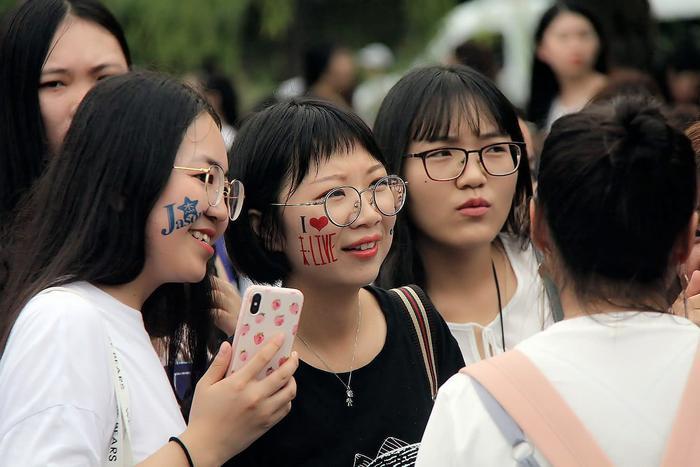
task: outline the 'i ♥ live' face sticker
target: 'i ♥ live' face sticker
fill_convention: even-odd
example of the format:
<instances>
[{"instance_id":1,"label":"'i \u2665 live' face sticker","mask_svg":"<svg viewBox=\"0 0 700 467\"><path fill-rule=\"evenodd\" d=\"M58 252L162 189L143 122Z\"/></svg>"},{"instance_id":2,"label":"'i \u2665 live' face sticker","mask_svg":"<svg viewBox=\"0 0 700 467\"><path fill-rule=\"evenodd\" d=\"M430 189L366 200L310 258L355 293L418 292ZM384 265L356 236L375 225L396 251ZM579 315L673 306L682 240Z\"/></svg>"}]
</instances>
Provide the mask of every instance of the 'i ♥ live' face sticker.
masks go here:
<instances>
[{"instance_id":1,"label":"'i \u2665 live' face sticker","mask_svg":"<svg viewBox=\"0 0 700 467\"><path fill-rule=\"evenodd\" d=\"M335 251L336 246L334 242L335 233L322 233L325 227L329 224L329 220L325 215L318 218L311 218L308 223L311 231L312 228L316 232L308 233L306 222L306 216L300 216L300 220L302 229L302 234L298 238L300 245L299 249L305 266L322 266L336 262Z\"/></svg>"}]
</instances>

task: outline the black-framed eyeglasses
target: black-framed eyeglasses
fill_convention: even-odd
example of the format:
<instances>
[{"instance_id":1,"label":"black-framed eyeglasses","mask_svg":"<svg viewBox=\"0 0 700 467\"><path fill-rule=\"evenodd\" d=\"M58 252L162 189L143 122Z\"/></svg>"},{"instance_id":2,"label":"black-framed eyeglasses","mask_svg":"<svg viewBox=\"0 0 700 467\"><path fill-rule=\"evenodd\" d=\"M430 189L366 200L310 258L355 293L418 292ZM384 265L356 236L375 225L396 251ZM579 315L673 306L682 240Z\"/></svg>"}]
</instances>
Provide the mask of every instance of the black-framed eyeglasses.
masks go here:
<instances>
[{"instance_id":1,"label":"black-framed eyeglasses","mask_svg":"<svg viewBox=\"0 0 700 467\"><path fill-rule=\"evenodd\" d=\"M302 203L271 203L272 206L296 207L301 206L318 206L323 205L327 217L335 225L339 227L345 227L350 225L359 218L362 206L362 194L369 191L372 193L371 203L383 216L395 216L404 205L406 197L406 181L395 175L390 175L380 179L366 189L359 190L351 186L343 186L331 189L321 200Z\"/></svg>"},{"instance_id":2,"label":"black-framed eyeglasses","mask_svg":"<svg viewBox=\"0 0 700 467\"><path fill-rule=\"evenodd\" d=\"M200 168L180 166L173 166L173 168L178 170L199 172L202 176L202 181L205 185L205 189L209 206L217 206L223 199L227 206L229 218L232 222L239 217L243 205L245 194L244 186L239 180L235 179L229 182L226 178L223 168L214 164L206 168Z\"/></svg>"},{"instance_id":3,"label":"black-framed eyeglasses","mask_svg":"<svg viewBox=\"0 0 700 467\"><path fill-rule=\"evenodd\" d=\"M506 176L515 173L518 169L522 156L525 152L525 142L501 142L487 145L477 150L466 150L461 148L445 147L405 155L404 158L421 158L427 175L431 179L437 181L447 181L459 178L463 173L466 167L470 153L477 153L481 165L488 174L494 176Z\"/></svg>"}]
</instances>

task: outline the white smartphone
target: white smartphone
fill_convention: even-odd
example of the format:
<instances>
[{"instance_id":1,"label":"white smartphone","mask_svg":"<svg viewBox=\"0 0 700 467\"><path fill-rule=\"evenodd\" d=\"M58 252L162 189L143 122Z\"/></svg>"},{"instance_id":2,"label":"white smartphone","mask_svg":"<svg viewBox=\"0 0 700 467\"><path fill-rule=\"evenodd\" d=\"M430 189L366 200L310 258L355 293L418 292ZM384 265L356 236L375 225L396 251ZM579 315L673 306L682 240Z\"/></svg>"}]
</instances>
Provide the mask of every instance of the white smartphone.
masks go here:
<instances>
[{"instance_id":1,"label":"white smartphone","mask_svg":"<svg viewBox=\"0 0 700 467\"><path fill-rule=\"evenodd\" d=\"M303 304L303 294L296 289L268 286L253 285L248 288L243 296L232 346L233 354L228 372L229 374L240 369L257 354L260 349L279 333L283 333L285 337L283 344L266 367L257 375L257 379L261 379L268 375L278 368L289 358L297 331L300 316Z\"/></svg>"}]
</instances>

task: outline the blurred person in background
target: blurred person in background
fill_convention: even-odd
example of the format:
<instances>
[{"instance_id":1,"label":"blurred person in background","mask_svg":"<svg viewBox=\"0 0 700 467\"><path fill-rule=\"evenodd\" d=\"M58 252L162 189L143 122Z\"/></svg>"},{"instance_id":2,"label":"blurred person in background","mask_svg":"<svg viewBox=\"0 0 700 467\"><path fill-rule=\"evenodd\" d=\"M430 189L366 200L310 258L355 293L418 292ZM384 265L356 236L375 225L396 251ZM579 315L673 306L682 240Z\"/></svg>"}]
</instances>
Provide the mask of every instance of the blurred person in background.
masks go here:
<instances>
[{"instance_id":1,"label":"blurred person in background","mask_svg":"<svg viewBox=\"0 0 700 467\"><path fill-rule=\"evenodd\" d=\"M333 44L325 43L311 46L305 50L303 58L303 73L306 86L306 95L331 102L347 110L352 108L352 95L357 81L355 61L350 49Z\"/></svg>"},{"instance_id":2,"label":"blurred person in background","mask_svg":"<svg viewBox=\"0 0 700 467\"><path fill-rule=\"evenodd\" d=\"M235 136L239 118L238 108L239 102L239 98L232 80L221 71L213 60L206 59L203 66L202 87L204 95L220 117L222 125L221 131L226 145L227 150L230 150Z\"/></svg>"},{"instance_id":3,"label":"blurred person in background","mask_svg":"<svg viewBox=\"0 0 700 467\"><path fill-rule=\"evenodd\" d=\"M533 60L530 99L527 111L529 120L535 122L540 129L547 130L556 119L564 115L580 110L607 82L606 44L602 29L597 19L586 9L569 2L558 2L544 13L535 32L536 51Z\"/></svg>"},{"instance_id":4,"label":"blurred person in background","mask_svg":"<svg viewBox=\"0 0 700 467\"><path fill-rule=\"evenodd\" d=\"M0 154L0 219L6 225L16 204L42 172L49 157L58 151L76 108L84 96L99 80L112 75L126 73L131 65L131 56L122 28L109 11L97 0L27 0L5 16L0 31L0 142L3 149Z\"/></svg>"},{"instance_id":5,"label":"blurred person in background","mask_svg":"<svg viewBox=\"0 0 700 467\"><path fill-rule=\"evenodd\" d=\"M481 41L474 39L470 39L457 46L449 60L449 64L459 64L471 67L478 71L496 83L496 78L502 67L502 58L490 47Z\"/></svg>"},{"instance_id":6,"label":"blurred person in background","mask_svg":"<svg viewBox=\"0 0 700 467\"><path fill-rule=\"evenodd\" d=\"M700 105L700 45L689 37L686 37L675 44L674 51L668 58L665 68L666 93L670 104L675 105L684 105L689 104L696 105Z\"/></svg>"}]
</instances>

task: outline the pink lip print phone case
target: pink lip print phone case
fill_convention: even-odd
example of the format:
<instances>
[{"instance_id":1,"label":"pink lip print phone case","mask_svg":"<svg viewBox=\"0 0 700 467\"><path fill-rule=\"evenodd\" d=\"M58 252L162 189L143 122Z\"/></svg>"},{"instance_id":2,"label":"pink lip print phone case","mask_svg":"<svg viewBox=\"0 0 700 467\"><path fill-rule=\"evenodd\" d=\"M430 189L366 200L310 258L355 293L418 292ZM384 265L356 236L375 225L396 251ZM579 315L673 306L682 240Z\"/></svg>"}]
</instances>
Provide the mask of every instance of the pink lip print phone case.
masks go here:
<instances>
[{"instance_id":1,"label":"pink lip print phone case","mask_svg":"<svg viewBox=\"0 0 700 467\"><path fill-rule=\"evenodd\" d=\"M277 334L282 333L286 336L283 344L266 367L257 376L258 380L264 378L282 365L289 357L297 330L303 302L303 295L299 290L279 287L254 285L248 288L243 297L233 342L233 355L229 369L229 373L237 371L249 361Z\"/></svg>"}]
</instances>

